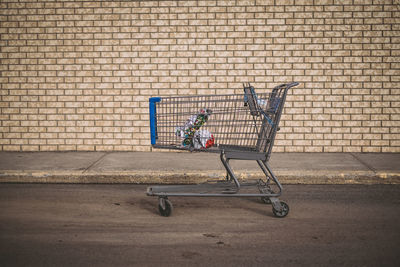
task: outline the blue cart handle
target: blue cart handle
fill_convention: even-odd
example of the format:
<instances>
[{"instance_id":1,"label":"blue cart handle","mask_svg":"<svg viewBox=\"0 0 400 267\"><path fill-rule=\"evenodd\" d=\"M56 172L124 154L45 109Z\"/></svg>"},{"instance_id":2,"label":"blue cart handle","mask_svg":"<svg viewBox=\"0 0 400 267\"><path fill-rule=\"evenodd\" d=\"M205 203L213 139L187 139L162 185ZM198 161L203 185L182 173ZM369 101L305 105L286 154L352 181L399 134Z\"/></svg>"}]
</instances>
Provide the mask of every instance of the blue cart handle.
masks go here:
<instances>
[{"instance_id":1,"label":"blue cart handle","mask_svg":"<svg viewBox=\"0 0 400 267\"><path fill-rule=\"evenodd\" d=\"M150 120L150 128L151 140L151 144L154 145L156 144L156 139L158 139L157 130L157 123L156 112L156 103L161 102L161 97L151 97L153 98L149 98L149 102Z\"/></svg>"}]
</instances>

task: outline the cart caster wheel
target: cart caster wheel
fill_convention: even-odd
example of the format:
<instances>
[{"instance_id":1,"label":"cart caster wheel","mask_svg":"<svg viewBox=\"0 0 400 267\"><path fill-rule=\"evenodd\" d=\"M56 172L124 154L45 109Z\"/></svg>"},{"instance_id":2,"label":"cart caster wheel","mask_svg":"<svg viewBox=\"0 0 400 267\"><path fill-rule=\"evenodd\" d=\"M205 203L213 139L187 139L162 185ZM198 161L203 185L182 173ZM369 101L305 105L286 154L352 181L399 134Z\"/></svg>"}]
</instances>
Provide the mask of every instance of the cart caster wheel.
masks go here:
<instances>
[{"instance_id":1,"label":"cart caster wheel","mask_svg":"<svg viewBox=\"0 0 400 267\"><path fill-rule=\"evenodd\" d=\"M269 197L261 197L261 201L265 204L271 204L272 203Z\"/></svg>"},{"instance_id":2,"label":"cart caster wheel","mask_svg":"<svg viewBox=\"0 0 400 267\"><path fill-rule=\"evenodd\" d=\"M160 202L158 206L159 210L161 216L168 217L171 215L173 208L173 206L171 202L167 199L160 199ZM162 202L164 203L161 203Z\"/></svg>"},{"instance_id":3,"label":"cart caster wheel","mask_svg":"<svg viewBox=\"0 0 400 267\"><path fill-rule=\"evenodd\" d=\"M273 205L272 209L273 213L276 217L281 218L286 217L289 212L289 208L288 204L282 201L280 201L281 209L279 210L277 210Z\"/></svg>"}]
</instances>

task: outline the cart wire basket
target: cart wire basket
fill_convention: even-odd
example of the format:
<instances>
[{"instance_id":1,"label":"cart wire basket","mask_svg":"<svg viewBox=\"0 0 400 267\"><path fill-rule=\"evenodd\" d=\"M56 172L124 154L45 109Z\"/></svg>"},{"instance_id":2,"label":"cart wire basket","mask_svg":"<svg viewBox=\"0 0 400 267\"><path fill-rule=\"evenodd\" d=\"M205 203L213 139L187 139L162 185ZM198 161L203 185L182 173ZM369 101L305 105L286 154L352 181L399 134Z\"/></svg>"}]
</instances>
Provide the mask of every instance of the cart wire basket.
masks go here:
<instances>
[{"instance_id":1,"label":"cart wire basket","mask_svg":"<svg viewBox=\"0 0 400 267\"><path fill-rule=\"evenodd\" d=\"M272 204L273 214L277 217L285 217L289 211L289 205L278 198L282 192L282 186L272 171L269 162L276 133L279 129L279 123L288 91L291 87L298 86L297 82L282 84L273 88L272 92L256 94L254 87L249 84L244 85L244 94L168 97L153 97L149 99L151 144L154 148L220 153L220 159L227 172L226 178L223 180L195 185L159 185L147 187L147 195L159 197L158 209L162 216L170 216L173 208L172 204L168 197L172 196L187 197L259 197L266 204ZM229 160L255 160L265 175L265 179L241 184L230 166Z\"/></svg>"}]
</instances>

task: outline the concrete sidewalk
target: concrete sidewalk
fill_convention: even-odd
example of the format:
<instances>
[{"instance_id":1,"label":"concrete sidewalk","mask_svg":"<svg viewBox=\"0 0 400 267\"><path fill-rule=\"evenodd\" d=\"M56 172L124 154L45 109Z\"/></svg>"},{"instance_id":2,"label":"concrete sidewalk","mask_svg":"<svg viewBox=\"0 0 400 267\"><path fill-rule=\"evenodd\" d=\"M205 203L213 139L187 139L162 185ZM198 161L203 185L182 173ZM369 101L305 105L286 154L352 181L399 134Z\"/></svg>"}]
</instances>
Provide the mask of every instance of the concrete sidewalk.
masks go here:
<instances>
[{"instance_id":1,"label":"concrete sidewalk","mask_svg":"<svg viewBox=\"0 0 400 267\"><path fill-rule=\"evenodd\" d=\"M7 183L19 182L26 183L199 183L211 180L223 179L226 174L217 154L209 153L142 152L0 152L0 182ZM271 168L283 184L400 184L400 153L391 154L387 153L273 153L270 162ZM255 161L237 161L232 160L231 164L235 172L240 179L257 179L262 177L263 175Z\"/></svg>"}]
</instances>

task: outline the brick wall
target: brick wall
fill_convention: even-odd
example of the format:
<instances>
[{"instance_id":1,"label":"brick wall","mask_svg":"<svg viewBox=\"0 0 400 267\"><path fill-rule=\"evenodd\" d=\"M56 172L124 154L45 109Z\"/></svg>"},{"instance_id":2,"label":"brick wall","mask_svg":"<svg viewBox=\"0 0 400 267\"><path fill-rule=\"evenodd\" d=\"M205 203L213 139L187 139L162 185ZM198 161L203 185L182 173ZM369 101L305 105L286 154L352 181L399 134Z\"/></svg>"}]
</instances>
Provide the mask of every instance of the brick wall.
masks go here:
<instances>
[{"instance_id":1,"label":"brick wall","mask_svg":"<svg viewBox=\"0 0 400 267\"><path fill-rule=\"evenodd\" d=\"M290 92L274 151L301 152L400 152L400 0L303 0L195 1L50 1L0 0L0 59L0 151L65 151L69 150L100 151L128 151L149 150L148 98L155 95L241 93L242 82L252 82L256 88L270 88L281 83L297 81L302 84Z\"/></svg>"}]
</instances>

